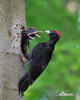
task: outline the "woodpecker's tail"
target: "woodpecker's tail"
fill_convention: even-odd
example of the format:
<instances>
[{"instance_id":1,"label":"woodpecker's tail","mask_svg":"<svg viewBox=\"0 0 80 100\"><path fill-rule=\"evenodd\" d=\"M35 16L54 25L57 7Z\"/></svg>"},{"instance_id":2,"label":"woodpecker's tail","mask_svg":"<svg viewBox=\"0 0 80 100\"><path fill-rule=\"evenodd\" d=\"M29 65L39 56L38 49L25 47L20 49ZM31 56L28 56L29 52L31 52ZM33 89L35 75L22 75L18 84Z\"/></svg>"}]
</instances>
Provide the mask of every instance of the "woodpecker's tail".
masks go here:
<instances>
[{"instance_id":1,"label":"woodpecker's tail","mask_svg":"<svg viewBox=\"0 0 80 100\"><path fill-rule=\"evenodd\" d=\"M28 81L28 73L24 75L20 80L18 84L19 91L19 95L22 96L23 96L25 91L26 91L29 86Z\"/></svg>"}]
</instances>

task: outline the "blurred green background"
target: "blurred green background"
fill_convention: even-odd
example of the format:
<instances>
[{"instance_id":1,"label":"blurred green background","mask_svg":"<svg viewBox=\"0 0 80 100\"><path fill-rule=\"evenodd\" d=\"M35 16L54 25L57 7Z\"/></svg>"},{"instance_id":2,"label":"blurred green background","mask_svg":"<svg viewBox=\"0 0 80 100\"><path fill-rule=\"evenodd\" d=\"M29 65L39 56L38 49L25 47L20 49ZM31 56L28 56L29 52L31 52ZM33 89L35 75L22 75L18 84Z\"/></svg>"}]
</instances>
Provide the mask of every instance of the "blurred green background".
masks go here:
<instances>
[{"instance_id":1,"label":"blurred green background","mask_svg":"<svg viewBox=\"0 0 80 100\"><path fill-rule=\"evenodd\" d=\"M52 58L49 64L46 69L39 78L35 81L33 85L28 88L24 95L24 100L80 100L80 97L78 96L80 93L80 4L78 0L25 0L25 7L27 27L34 27L38 30L58 30L61 34L61 38L59 42L57 44ZM29 51L31 52L33 47L38 43L44 41L48 41L48 35L45 33L39 35L43 38L36 38L35 40L31 41L30 42L30 47ZM58 96L63 93L63 92L70 95L71 94L74 96Z\"/></svg>"}]
</instances>

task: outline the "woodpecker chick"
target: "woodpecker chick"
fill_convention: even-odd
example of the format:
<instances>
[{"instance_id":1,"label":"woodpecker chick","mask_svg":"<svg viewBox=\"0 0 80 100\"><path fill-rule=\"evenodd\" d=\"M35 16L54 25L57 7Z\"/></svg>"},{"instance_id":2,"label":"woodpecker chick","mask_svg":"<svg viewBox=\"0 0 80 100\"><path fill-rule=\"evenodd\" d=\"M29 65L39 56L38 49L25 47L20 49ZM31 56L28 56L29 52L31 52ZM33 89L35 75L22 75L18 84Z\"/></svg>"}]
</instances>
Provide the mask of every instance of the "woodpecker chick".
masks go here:
<instances>
[{"instance_id":1,"label":"woodpecker chick","mask_svg":"<svg viewBox=\"0 0 80 100\"><path fill-rule=\"evenodd\" d=\"M32 27L33 28L28 28L26 31L25 27L22 27L21 37L22 35L21 40L21 48L23 56L26 57L24 56L28 54L27 48L28 50L29 44L29 40L31 39L35 39L32 37L39 37L37 34L39 33L36 29Z\"/></svg>"}]
</instances>

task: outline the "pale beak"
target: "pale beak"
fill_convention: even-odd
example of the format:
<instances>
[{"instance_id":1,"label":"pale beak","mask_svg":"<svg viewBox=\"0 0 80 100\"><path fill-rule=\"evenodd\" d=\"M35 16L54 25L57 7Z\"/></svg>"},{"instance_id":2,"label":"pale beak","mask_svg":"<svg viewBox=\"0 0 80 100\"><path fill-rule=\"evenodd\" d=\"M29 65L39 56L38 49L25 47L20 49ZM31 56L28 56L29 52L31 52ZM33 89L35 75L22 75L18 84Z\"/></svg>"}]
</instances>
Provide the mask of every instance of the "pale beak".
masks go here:
<instances>
[{"instance_id":1,"label":"pale beak","mask_svg":"<svg viewBox=\"0 0 80 100\"><path fill-rule=\"evenodd\" d=\"M34 38L30 36L29 35L29 39L35 40L34 39Z\"/></svg>"},{"instance_id":2,"label":"pale beak","mask_svg":"<svg viewBox=\"0 0 80 100\"><path fill-rule=\"evenodd\" d=\"M37 34L41 32L40 31L36 31L34 32L28 34L28 35L30 39L34 39L33 36L34 34L34 36L39 38L41 37Z\"/></svg>"},{"instance_id":3,"label":"pale beak","mask_svg":"<svg viewBox=\"0 0 80 100\"><path fill-rule=\"evenodd\" d=\"M48 33L49 35L50 33L50 31L46 30L44 32Z\"/></svg>"},{"instance_id":4,"label":"pale beak","mask_svg":"<svg viewBox=\"0 0 80 100\"><path fill-rule=\"evenodd\" d=\"M35 34L36 37L41 38L39 35Z\"/></svg>"},{"instance_id":5,"label":"pale beak","mask_svg":"<svg viewBox=\"0 0 80 100\"><path fill-rule=\"evenodd\" d=\"M40 38L40 36L36 34L41 33L38 31L34 31L36 32L30 33L28 35L30 38L32 35L36 35L35 36Z\"/></svg>"}]
</instances>

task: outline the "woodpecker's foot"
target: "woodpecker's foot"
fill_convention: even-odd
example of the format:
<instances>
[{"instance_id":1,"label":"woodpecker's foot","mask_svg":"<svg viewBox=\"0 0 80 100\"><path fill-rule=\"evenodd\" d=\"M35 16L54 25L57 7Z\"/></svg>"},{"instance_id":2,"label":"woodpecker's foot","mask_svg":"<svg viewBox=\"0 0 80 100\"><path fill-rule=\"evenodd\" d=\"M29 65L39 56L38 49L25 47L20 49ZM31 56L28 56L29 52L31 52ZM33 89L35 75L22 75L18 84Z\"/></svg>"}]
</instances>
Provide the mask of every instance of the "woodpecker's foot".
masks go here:
<instances>
[{"instance_id":1,"label":"woodpecker's foot","mask_svg":"<svg viewBox=\"0 0 80 100\"><path fill-rule=\"evenodd\" d=\"M23 56L22 55L22 60L25 64L27 61L27 59Z\"/></svg>"}]
</instances>

